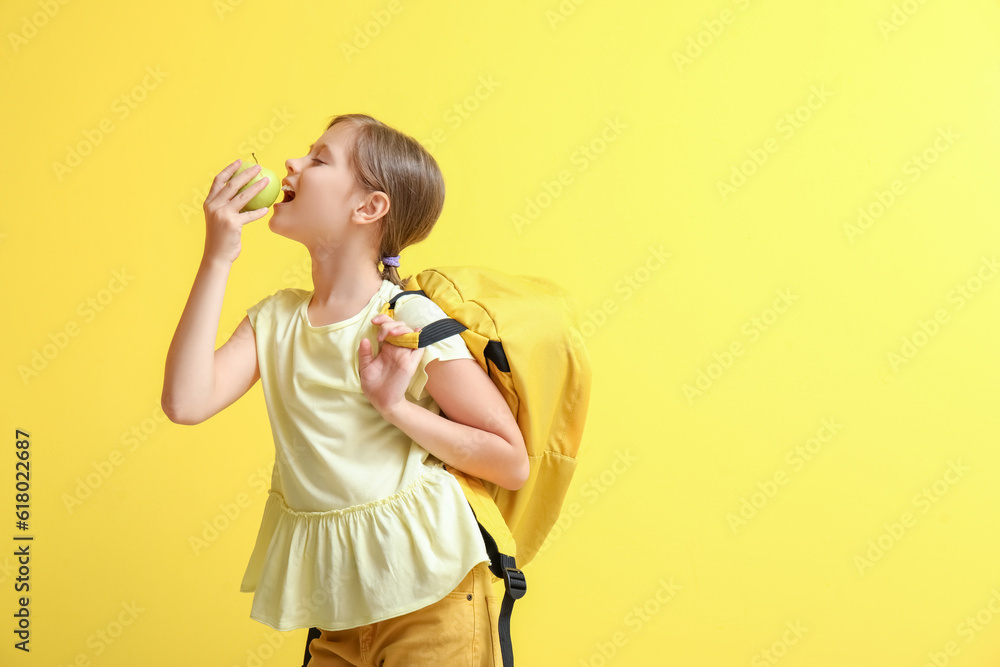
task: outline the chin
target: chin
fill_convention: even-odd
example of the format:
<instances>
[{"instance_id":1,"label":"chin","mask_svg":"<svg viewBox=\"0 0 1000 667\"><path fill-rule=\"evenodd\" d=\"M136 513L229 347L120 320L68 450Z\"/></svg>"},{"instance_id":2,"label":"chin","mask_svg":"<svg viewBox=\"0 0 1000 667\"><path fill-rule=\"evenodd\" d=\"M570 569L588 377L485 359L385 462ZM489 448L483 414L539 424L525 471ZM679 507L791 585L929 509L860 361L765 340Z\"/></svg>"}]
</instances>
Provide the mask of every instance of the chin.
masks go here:
<instances>
[{"instance_id":1,"label":"chin","mask_svg":"<svg viewBox=\"0 0 1000 667\"><path fill-rule=\"evenodd\" d=\"M290 239L295 240L294 238L288 235L287 230L284 230L281 223L275 223L275 217L277 216L272 215L269 219L267 224L269 229L274 233L285 237Z\"/></svg>"}]
</instances>

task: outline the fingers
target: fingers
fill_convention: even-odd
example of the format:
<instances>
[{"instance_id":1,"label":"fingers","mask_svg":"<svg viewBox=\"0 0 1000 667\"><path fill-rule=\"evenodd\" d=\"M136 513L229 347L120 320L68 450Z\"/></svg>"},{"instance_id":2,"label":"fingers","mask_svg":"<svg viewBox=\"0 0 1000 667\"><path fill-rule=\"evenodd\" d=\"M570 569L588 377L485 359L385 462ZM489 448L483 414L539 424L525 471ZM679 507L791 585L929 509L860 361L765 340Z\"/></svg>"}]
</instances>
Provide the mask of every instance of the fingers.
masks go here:
<instances>
[{"instance_id":1,"label":"fingers","mask_svg":"<svg viewBox=\"0 0 1000 667\"><path fill-rule=\"evenodd\" d=\"M247 203L267 186L269 179L265 177L254 183L238 194L230 200L236 204L236 210L240 212Z\"/></svg>"},{"instance_id":2,"label":"fingers","mask_svg":"<svg viewBox=\"0 0 1000 667\"><path fill-rule=\"evenodd\" d=\"M222 170L214 179L211 187L206 199L210 200L214 198L218 193L226 184L242 163L242 159L238 159Z\"/></svg>"},{"instance_id":3,"label":"fingers","mask_svg":"<svg viewBox=\"0 0 1000 667\"><path fill-rule=\"evenodd\" d=\"M382 327L379 334L378 339L380 342L384 342L388 336L399 336L410 332L409 328L404 326L402 327L397 326L393 327L387 324Z\"/></svg>"},{"instance_id":4,"label":"fingers","mask_svg":"<svg viewBox=\"0 0 1000 667\"><path fill-rule=\"evenodd\" d=\"M242 188L254 178L260 172L261 166L256 164L251 167L236 175L222 187L222 194L228 198L232 198L232 194ZM269 180L263 177L261 180L246 189L243 194L251 190L256 186Z\"/></svg>"},{"instance_id":5,"label":"fingers","mask_svg":"<svg viewBox=\"0 0 1000 667\"><path fill-rule=\"evenodd\" d=\"M230 164L217 174L213 181L208 194L206 198L210 200L217 194L232 175L239 167L242 160L238 159Z\"/></svg>"},{"instance_id":6,"label":"fingers","mask_svg":"<svg viewBox=\"0 0 1000 667\"><path fill-rule=\"evenodd\" d=\"M363 338L360 343L359 348L359 360L360 370L363 371L372 362L371 345L367 338Z\"/></svg>"},{"instance_id":7,"label":"fingers","mask_svg":"<svg viewBox=\"0 0 1000 667\"><path fill-rule=\"evenodd\" d=\"M253 209L237 214L237 220L241 225L245 225L250 222L257 220L265 216L269 211L269 207L263 207L258 209Z\"/></svg>"},{"instance_id":8,"label":"fingers","mask_svg":"<svg viewBox=\"0 0 1000 667\"><path fill-rule=\"evenodd\" d=\"M409 332L409 329L405 327L392 327L388 324L381 327L378 339L380 342L384 342L387 337L392 336L402 335Z\"/></svg>"},{"instance_id":9,"label":"fingers","mask_svg":"<svg viewBox=\"0 0 1000 667\"><path fill-rule=\"evenodd\" d=\"M206 198L206 206L210 203L222 206L237 199L233 195L253 179L261 170L260 165L255 164L234 176L233 175L243 161L238 160L228 166L216 176L209 193ZM248 201L265 187L268 179L262 179L248 188L240 195L252 192L241 204L237 209L238 210Z\"/></svg>"},{"instance_id":10,"label":"fingers","mask_svg":"<svg viewBox=\"0 0 1000 667\"><path fill-rule=\"evenodd\" d=\"M386 314L381 314L372 319L373 324L377 324L380 328L378 336L378 341L383 342L387 336L394 335L401 335L413 331L405 323L394 320Z\"/></svg>"}]
</instances>

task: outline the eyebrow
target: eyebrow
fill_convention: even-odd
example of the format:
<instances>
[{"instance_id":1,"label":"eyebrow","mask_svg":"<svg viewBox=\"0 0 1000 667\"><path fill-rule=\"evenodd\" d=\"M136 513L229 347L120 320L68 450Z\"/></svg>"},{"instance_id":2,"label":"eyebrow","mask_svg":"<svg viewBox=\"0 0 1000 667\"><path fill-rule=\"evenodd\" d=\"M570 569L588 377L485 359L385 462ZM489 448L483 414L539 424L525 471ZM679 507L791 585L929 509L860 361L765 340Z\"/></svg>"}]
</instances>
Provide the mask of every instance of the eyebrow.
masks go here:
<instances>
[{"instance_id":1,"label":"eyebrow","mask_svg":"<svg viewBox=\"0 0 1000 667\"><path fill-rule=\"evenodd\" d=\"M327 151L332 157L333 155L332 151L327 144L322 144L320 150L320 152ZM311 144L310 144L309 148L310 152L312 151L315 145L315 143Z\"/></svg>"}]
</instances>

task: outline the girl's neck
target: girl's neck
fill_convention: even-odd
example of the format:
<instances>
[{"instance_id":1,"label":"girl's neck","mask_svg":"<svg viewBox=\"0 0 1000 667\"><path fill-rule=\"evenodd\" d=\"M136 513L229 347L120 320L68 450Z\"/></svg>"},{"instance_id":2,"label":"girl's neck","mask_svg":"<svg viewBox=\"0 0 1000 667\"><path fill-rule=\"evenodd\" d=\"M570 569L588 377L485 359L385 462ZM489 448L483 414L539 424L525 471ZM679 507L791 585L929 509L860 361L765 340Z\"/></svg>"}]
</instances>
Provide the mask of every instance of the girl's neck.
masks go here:
<instances>
[{"instance_id":1,"label":"girl's neck","mask_svg":"<svg viewBox=\"0 0 1000 667\"><path fill-rule=\"evenodd\" d=\"M314 294L311 302L319 309L331 306L342 306L360 303L359 309L370 300L373 295L382 285L383 281L374 259L369 257L370 248L363 252L358 249L344 245L334 248L310 249Z\"/></svg>"}]
</instances>

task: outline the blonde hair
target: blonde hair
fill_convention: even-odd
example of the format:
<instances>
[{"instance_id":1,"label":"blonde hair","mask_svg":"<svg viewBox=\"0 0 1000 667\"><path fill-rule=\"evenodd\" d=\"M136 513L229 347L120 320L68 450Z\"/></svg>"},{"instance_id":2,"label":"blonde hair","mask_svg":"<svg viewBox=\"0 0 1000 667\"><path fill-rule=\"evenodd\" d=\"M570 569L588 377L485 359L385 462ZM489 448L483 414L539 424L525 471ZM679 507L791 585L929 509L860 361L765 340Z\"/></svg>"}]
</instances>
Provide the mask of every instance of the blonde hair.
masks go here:
<instances>
[{"instance_id":1,"label":"blonde hair","mask_svg":"<svg viewBox=\"0 0 1000 667\"><path fill-rule=\"evenodd\" d=\"M365 114L342 114L334 117L328 125L327 130L338 123L348 123L353 130L347 146L346 160L357 181L368 192L382 191L390 200L390 210L379 222L378 258L399 255L404 248L423 240L429 235L443 209L445 190L443 177L436 161L420 143L411 137ZM403 289L412 276L401 279L396 267L384 265L379 274Z\"/></svg>"}]
</instances>

